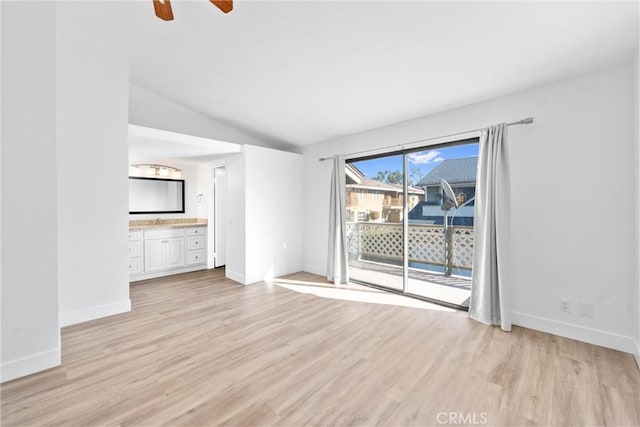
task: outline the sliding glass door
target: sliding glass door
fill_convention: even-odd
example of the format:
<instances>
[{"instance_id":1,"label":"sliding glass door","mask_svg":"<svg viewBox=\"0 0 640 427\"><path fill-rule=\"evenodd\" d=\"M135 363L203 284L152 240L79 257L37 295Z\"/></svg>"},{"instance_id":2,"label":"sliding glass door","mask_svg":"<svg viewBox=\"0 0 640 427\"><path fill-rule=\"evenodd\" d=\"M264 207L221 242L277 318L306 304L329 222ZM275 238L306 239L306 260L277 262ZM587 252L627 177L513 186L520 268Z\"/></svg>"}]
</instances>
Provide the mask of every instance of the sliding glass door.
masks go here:
<instances>
[{"instance_id":1,"label":"sliding glass door","mask_svg":"<svg viewBox=\"0 0 640 427\"><path fill-rule=\"evenodd\" d=\"M350 160L346 166L346 196L350 278L355 281L463 309L468 307L471 285L471 271L473 259L473 224L478 145L476 139L435 147L393 153L386 155Z\"/></svg>"},{"instance_id":2,"label":"sliding glass door","mask_svg":"<svg viewBox=\"0 0 640 427\"><path fill-rule=\"evenodd\" d=\"M369 284L385 287L400 291L404 291L403 266L404 260L403 203L404 157L400 154L361 160L357 162L348 163L346 167L346 196L350 278Z\"/></svg>"}]
</instances>

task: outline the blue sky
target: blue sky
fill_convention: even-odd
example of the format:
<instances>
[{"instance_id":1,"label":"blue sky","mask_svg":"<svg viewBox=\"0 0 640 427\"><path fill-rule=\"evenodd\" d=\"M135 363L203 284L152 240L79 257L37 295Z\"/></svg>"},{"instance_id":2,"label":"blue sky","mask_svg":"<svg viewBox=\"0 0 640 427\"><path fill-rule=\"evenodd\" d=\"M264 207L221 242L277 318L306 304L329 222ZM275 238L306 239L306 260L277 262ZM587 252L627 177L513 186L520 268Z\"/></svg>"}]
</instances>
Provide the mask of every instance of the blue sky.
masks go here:
<instances>
[{"instance_id":1,"label":"blue sky","mask_svg":"<svg viewBox=\"0 0 640 427\"><path fill-rule=\"evenodd\" d=\"M409 154L409 170L418 169L424 176L428 173L443 160L461 158L472 157L478 155L478 144L467 144L465 145L427 150L416 152ZM353 164L369 178L375 177L379 171L389 171L402 170L403 164L402 155L356 162Z\"/></svg>"}]
</instances>

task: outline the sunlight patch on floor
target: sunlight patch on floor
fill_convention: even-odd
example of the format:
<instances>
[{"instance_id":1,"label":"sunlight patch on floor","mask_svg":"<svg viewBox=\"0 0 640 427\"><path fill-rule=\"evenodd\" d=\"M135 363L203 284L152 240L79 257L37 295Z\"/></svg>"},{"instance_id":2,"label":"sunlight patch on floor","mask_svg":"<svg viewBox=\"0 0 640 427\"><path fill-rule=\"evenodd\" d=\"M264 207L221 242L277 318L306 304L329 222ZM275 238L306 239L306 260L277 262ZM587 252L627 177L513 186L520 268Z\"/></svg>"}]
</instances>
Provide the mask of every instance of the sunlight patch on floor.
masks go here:
<instances>
[{"instance_id":1,"label":"sunlight patch on floor","mask_svg":"<svg viewBox=\"0 0 640 427\"><path fill-rule=\"evenodd\" d=\"M399 306L449 312L457 311L452 309L423 301L362 286L353 284L338 286L331 284L277 278L272 281L274 285L297 292L314 295L318 297L349 301Z\"/></svg>"}]
</instances>

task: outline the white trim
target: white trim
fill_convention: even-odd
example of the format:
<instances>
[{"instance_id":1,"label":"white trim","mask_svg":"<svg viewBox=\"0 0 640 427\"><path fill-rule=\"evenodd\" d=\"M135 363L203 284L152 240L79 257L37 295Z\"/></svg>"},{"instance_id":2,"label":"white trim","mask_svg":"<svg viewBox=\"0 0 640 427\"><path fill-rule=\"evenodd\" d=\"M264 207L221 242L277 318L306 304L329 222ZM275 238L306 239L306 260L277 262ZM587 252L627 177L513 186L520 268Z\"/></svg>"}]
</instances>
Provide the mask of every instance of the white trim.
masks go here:
<instances>
[{"instance_id":1,"label":"white trim","mask_svg":"<svg viewBox=\"0 0 640 427\"><path fill-rule=\"evenodd\" d=\"M60 327L68 326L84 322L131 311L131 302L129 298L121 301L72 311L63 313L60 313L59 318Z\"/></svg>"},{"instance_id":2,"label":"white trim","mask_svg":"<svg viewBox=\"0 0 640 427\"><path fill-rule=\"evenodd\" d=\"M633 338L601 330L541 317L517 312L512 312L512 324L561 336L621 351L635 355L638 350L638 346Z\"/></svg>"},{"instance_id":3,"label":"white trim","mask_svg":"<svg viewBox=\"0 0 640 427\"><path fill-rule=\"evenodd\" d=\"M0 382L5 382L54 367L60 366L61 362L61 348L58 347L53 349L31 355L18 359L3 363L0 368Z\"/></svg>"},{"instance_id":4,"label":"white trim","mask_svg":"<svg viewBox=\"0 0 640 427\"><path fill-rule=\"evenodd\" d=\"M323 269L313 265L303 265L302 267L302 271L307 272L312 274L316 274L322 276L326 276L326 271Z\"/></svg>"},{"instance_id":5,"label":"white trim","mask_svg":"<svg viewBox=\"0 0 640 427\"><path fill-rule=\"evenodd\" d=\"M223 155L240 153L242 145L215 139L201 137L180 133L173 132L160 129L130 124L128 126L128 135L137 136L187 145L193 145L205 148L210 148L214 143L216 148L215 152L210 154Z\"/></svg>"},{"instance_id":6,"label":"white trim","mask_svg":"<svg viewBox=\"0 0 640 427\"><path fill-rule=\"evenodd\" d=\"M225 268L225 273L226 277L232 280L241 284L245 285L245 275L231 270L229 268Z\"/></svg>"},{"instance_id":7,"label":"white trim","mask_svg":"<svg viewBox=\"0 0 640 427\"><path fill-rule=\"evenodd\" d=\"M482 129L477 129L475 130L469 131L442 136L440 137L428 138L390 146L382 147L349 154L344 154L345 160L356 160L364 157L384 155L386 154L395 153L399 151L410 150L417 148L429 149L433 146L473 138L480 138Z\"/></svg>"},{"instance_id":8,"label":"white trim","mask_svg":"<svg viewBox=\"0 0 640 427\"><path fill-rule=\"evenodd\" d=\"M131 283L139 281L144 280L184 273L202 270L207 269L207 264L203 263L196 266L180 268L149 273L143 273L130 276L129 281Z\"/></svg>"},{"instance_id":9,"label":"white trim","mask_svg":"<svg viewBox=\"0 0 640 427\"><path fill-rule=\"evenodd\" d=\"M270 274L272 275L270 275L266 272L260 272L260 273L249 275L251 276L245 275L245 280L244 284L247 285L256 284L264 281L268 281L279 275Z\"/></svg>"},{"instance_id":10,"label":"white trim","mask_svg":"<svg viewBox=\"0 0 640 427\"><path fill-rule=\"evenodd\" d=\"M359 184L346 184L345 188L356 189L362 189L375 191L380 192L386 192L403 193L402 187L396 188L380 187L370 186ZM425 193L422 189L412 186L410 191L409 189L409 194L416 195L421 195ZM388 185L394 185L393 183ZM435 184L432 186L436 186Z\"/></svg>"}]
</instances>

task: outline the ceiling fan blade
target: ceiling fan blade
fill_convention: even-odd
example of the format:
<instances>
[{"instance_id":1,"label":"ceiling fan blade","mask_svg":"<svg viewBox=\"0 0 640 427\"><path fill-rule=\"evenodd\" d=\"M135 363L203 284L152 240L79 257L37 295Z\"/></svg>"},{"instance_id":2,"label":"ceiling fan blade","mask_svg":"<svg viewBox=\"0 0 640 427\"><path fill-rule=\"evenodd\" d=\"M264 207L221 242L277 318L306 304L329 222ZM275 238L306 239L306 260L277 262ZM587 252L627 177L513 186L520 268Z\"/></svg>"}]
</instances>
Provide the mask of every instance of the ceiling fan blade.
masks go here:
<instances>
[{"instance_id":1,"label":"ceiling fan blade","mask_svg":"<svg viewBox=\"0 0 640 427\"><path fill-rule=\"evenodd\" d=\"M169 21L174 19L171 5L169 0L153 0L154 9L157 17L165 21Z\"/></svg>"},{"instance_id":2,"label":"ceiling fan blade","mask_svg":"<svg viewBox=\"0 0 640 427\"><path fill-rule=\"evenodd\" d=\"M233 10L233 1L231 0L209 0L224 13L228 13Z\"/></svg>"}]
</instances>

